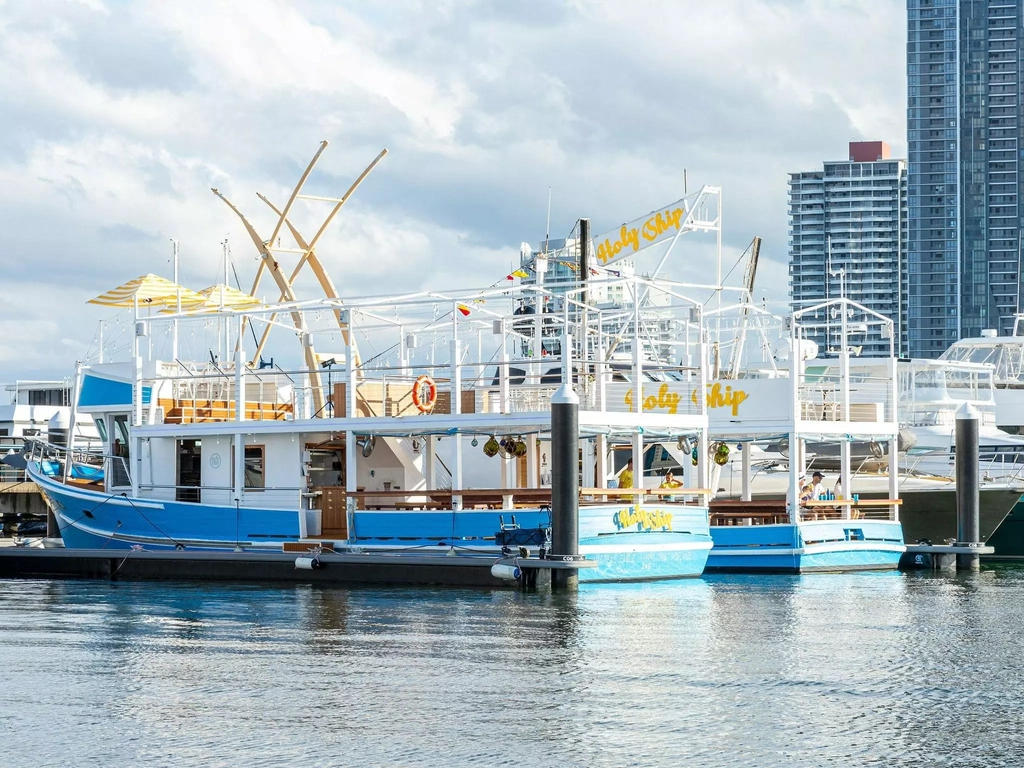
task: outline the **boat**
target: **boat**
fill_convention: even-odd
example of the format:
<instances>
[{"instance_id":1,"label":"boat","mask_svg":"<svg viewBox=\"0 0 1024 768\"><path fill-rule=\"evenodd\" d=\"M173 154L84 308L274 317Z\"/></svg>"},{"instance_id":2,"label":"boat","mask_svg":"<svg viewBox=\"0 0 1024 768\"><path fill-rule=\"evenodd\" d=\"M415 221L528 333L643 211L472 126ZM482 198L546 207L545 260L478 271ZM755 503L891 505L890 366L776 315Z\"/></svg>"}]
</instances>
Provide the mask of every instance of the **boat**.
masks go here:
<instances>
[{"instance_id":1,"label":"boat","mask_svg":"<svg viewBox=\"0 0 1024 768\"><path fill-rule=\"evenodd\" d=\"M671 282L624 275L555 289L510 278L485 289L341 298L313 248L288 221L288 207L280 211L272 237L261 237L243 216L261 259L254 287L238 302L225 302L223 292L195 293L142 276L93 300L133 311L134 343L130 359L85 363L76 372L74 418L91 417L104 444L99 453L33 440L27 470L49 502L68 548L282 552L325 551L476 559L551 553L551 397L560 386L574 388L579 398L579 430L583 453L597 465L584 479L606 477L608 445L629 444L641 456L645 440L688 440L707 447L707 407L690 393L702 391L706 377L701 305ZM579 570L580 581L623 581L700 576L712 547L705 483L668 494L641 488L584 487L580 492L578 550L597 566ZM661 361L685 396L666 399L666 388L645 378L643 363L659 350L693 348L693 360ZM324 297L300 300L278 260L292 252L314 272ZM595 289L665 300L632 305L628 319L620 307L593 302ZM263 273L274 276L282 299L265 303L253 300ZM549 307L540 333L522 325L522 306ZM607 351L623 336L629 337L632 361L611 365ZM202 339L204 353L189 361L178 338ZM643 330L655 321L664 329L655 348L644 339ZM297 247L280 249L278 232L290 230ZM285 339L275 348L268 340L272 331ZM248 333L264 335L252 348Z\"/></svg>"},{"instance_id":2,"label":"boat","mask_svg":"<svg viewBox=\"0 0 1024 768\"><path fill-rule=\"evenodd\" d=\"M891 353L882 376L854 378L850 363L848 322L892 341L892 321L849 299L839 298L802 308L785 318L777 318L747 306L741 307L741 329L728 331L732 352L731 377L722 377L709 384L709 429L718 465L725 466L739 458L740 496L732 500L718 498L712 505L712 535L714 546L708 561L708 571L787 572L894 570L905 550L898 470L899 427L896 418L896 392L897 358ZM739 378L745 328L753 323L764 336L768 331L766 323L780 320L788 335L782 376ZM831 499L810 498L802 492L810 461L808 443L837 445L842 492ZM755 499L752 491L755 477L754 452L782 439L789 447L784 494L772 500ZM861 493L860 478L851 468L853 444L872 440L883 446L890 476L887 487L880 495ZM813 369L808 363L818 351L810 338L826 318L839 314L843 318L838 351L838 370L825 373ZM716 345L721 353L727 346L721 332ZM720 470L714 474L714 489L721 479Z\"/></svg>"},{"instance_id":3,"label":"boat","mask_svg":"<svg viewBox=\"0 0 1024 768\"><path fill-rule=\"evenodd\" d=\"M940 360L961 363L967 362L990 367L992 371L995 426L1003 433L1017 436L1024 433L1024 315L1019 314L1015 316L1012 334L1003 336L994 329L983 330L980 336L963 339L954 343L940 356ZM992 561L1024 561L1024 497L1020 498L1003 522L986 541L996 552L983 558ZM1020 437L1011 445L1004 441L1005 446L998 454L1002 460L1024 471L1024 457L1015 448Z\"/></svg>"}]
</instances>

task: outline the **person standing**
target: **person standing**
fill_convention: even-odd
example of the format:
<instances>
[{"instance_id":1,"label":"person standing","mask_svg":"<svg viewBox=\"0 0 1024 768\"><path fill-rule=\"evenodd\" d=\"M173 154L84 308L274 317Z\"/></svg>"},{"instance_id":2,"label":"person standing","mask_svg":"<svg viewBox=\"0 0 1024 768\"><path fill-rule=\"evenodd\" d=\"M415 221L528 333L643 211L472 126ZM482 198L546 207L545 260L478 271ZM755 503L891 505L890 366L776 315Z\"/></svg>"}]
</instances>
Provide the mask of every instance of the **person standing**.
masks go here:
<instances>
[{"instance_id":1,"label":"person standing","mask_svg":"<svg viewBox=\"0 0 1024 768\"><path fill-rule=\"evenodd\" d=\"M618 486L620 488L633 488L634 486L633 460L630 457L624 469L620 472Z\"/></svg>"}]
</instances>

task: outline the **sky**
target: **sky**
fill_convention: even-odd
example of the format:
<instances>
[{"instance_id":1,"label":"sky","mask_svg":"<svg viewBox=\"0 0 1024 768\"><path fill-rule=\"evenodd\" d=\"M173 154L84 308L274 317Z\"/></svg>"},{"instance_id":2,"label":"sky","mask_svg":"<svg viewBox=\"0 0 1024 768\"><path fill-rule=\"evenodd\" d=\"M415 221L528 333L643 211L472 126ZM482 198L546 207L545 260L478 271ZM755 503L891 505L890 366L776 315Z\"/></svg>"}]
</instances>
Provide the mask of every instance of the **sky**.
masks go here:
<instances>
[{"instance_id":1,"label":"sky","mask_svg":"<svg viewBox=\"0 0 1024 768\"><path fill-rule=\"evenodd\" d=\"M899 158L906 154L905 4L900 0L721 0L699 3L670 0L390 0L386 3L327 0L0 0L0 222L4 231L0 279L0 380L64 377L95 351L96 325L114 312L86 303L90 298L146 272L171 277L171 238L180 241L180 282L197 290L220 281L223 240L246 289L256 271L256 251L237 217L209 189L217 187L268 237L276 221L257 193L281 206L322 140L330 142L304 191L337 198L384 147L389 152L348 202L316 249L343 296L377 295L407 289L484 287L504 277L518 260L520 243L544 240L550 190L550 237L565 237L584 216L598 234L676 200L704 184L722 187L724 259L727 270L756 234L763 238L756 296L773 302L787 299L787 174L846 157L849 140L885 140ZM667 268L673 279L702 281L713 267L707 243L680 241ZM302 202L291 217L301 232L314 233L329 210L322 203Z\"/></svg>"}]
</instances>

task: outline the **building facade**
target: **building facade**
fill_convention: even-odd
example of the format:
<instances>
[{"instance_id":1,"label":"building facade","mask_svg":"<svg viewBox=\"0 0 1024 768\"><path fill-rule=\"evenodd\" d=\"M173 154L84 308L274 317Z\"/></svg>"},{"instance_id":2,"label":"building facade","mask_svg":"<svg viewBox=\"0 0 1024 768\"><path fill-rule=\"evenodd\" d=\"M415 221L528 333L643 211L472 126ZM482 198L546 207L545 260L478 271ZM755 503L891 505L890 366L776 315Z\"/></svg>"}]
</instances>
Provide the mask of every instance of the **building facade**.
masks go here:
<instances>
[{"instance_id":1,"label":"building facade","mask_svg":"<svg viewBox=\"0 0 1024 768\"><path fill-rule=\"evenodd\" d=\"M789 266L790 291L794 309L843 295L893 319L896 324L897 353L906 353L907 162L892 158L888 144L877 142L850 142L848 160L824 163L821 170L791 173L789 180L790 261ZM876 334L852 340L862 355L889 355L889 341ZM821 331L815 339L821 356L835 355L839 336L838 320L835 331Z\"/></svg>"},{"instance_id":2,"label":"building facade","mask_svg":"<svg viewBox=\"0 0 1024 768\"><path fill-rule=\"evenodd\" d=\"M908 248L908 306L909 354L920 357L936 357L952 343L992 327L1004 333L1012 329L1014 314L1020 310L1021 212L1017 204L1020 194L1021 128L1020 70L1024 0L908 0L908 193L910 220Z\"/></svg>"}]
</instances>

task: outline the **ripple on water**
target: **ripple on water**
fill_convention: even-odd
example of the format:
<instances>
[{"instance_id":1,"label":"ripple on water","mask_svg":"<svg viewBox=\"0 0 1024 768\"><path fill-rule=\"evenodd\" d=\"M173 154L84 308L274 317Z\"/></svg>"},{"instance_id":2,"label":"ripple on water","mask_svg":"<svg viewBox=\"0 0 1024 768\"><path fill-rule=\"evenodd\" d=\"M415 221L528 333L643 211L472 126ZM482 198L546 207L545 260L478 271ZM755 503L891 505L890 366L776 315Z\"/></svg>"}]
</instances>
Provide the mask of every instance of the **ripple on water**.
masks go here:
<instances>
[{"instance_id":1,"label":"ripple on water","mask_svg":"<svg viewBox=\"0 0 1024 768\"><path fill-rule=\"evenodd\" d=\"M1024 622L1024 571L1009 569L958 578L888 575L711 578L689 582L583 588L577 595L529 595L485 591L82 582L0 582L0 656L5 674L0 723L8 734L0 765L344 765L687 766L1015 765L1024 747L1019 650Z\"/></svg>"}]
</instances>

